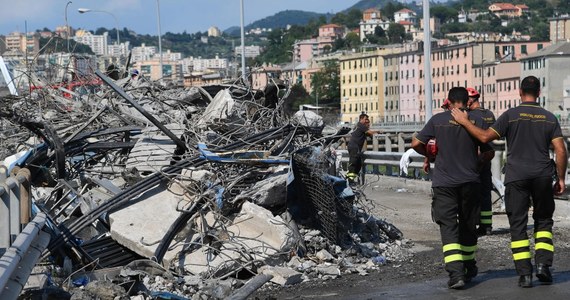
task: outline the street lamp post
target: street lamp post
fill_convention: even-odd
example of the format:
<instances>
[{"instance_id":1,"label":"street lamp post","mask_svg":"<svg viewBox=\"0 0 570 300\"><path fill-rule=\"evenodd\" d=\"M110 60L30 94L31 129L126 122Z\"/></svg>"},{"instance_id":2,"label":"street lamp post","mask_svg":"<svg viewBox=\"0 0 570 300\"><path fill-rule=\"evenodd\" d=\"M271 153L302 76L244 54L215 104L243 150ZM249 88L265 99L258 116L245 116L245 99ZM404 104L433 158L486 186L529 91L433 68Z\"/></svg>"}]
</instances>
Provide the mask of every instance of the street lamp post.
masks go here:
<instances>
[{"instance_id":1,"label":"street lamp post","mask_svg":"<svg viewBox=\"0 0 570 300\"><path fill-rule=\"evenodd\" d=\"M486 67L490 65L495 65L500 64L500 61L498 62L493 61L489 62L485 59L482 60L481 70L482 68L481 81L481 106L485 108L484 103L485 87L484 78L485 80Z\"/></svg>"},{"instance_id":2,"label":"street lamp post","mask_svg":"<svg viewBox=\"0 0 570 300\"><path fill-rule=\"evenodd\" d=\"M244 1L240 0L240 17L241 37L241 47L242 55L241 59L242 67L242 76L244 83L244 84L249 85L248 82L246 73L246 69L245 60L246 62L245 55L245 41L244 20Z\"/></svg>"},{"instance_id":3,"label":"street lamp post","mask_svg":"<svg viewBox=\"0 0 570 300\"><path fill-rule=\"evenodd\" d=\"M163 73L163 55L162 51L161 32L160 12L160 5L159 0L157 0L157 14L158 32L158 36L159 56L159 64L160 69L159 74L160 74L160 78L162 81Z\"/></svg>"},{"instance_id":4,"label":"street lamp post","mask_svg":"<svg viewBox=\"0 0 570 300\"><path fill-rule=\"evenodd\" d=\"M105 13L110 15L115 19L116 25L116 31L117 45L120 45L119 27L119 23L117 17L113 14L111 12L100 10L94 10L86 8L79 8L78 11L81 15L82 14L90 12L98 12Z\"/></svg>"},{"instance_id":5,"label":"street lamp post","mask_svg":"<svg viewBox=\"0 0 570 300\"><path fill-rule=\"evenodd\" d=\"M485 68L485 64L486 60L484 58L481 62L480 73L481 71L481 84L480 91L481 99L480 103L484 108L484 84Z\"/></svg>"},{"instance_id":6,"label":"street lamp post","mask_svg":"<svg viewBox=\"0 0 570 300\"><path fill-rule=\"evenodd\" d=\"M67 49L68 53L70 53L70 45L69 41L70 31L68 24L68 14L67 16L68 7L72 2L73 1L68 1L65 7L65 21L66 31Z\"/></svg>"}]
</instances>

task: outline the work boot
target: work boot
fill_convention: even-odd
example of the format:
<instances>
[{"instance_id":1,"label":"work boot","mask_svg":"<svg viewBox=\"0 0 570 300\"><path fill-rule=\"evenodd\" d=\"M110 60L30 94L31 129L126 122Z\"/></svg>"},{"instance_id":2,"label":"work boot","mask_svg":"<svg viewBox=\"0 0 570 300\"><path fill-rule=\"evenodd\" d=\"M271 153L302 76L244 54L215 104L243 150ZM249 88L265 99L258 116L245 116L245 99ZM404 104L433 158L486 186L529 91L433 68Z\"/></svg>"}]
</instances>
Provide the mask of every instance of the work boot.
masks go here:
<instances>
[{"instance_id":1,"label":"work boot","mask_svg":"<svg viewBox=\"0 0 570 300\"><path fill-rule=\"evenodd\" d=\"M553 280L552 275L550 271L549 266L544 264L537 264L536 267L536 275L540 282L544 284L552 284Z\"/></svg>"},{"instance_id":2,"label":"work boot","mask_svg":"<svg viewBox=\"0 0 570 300\"><path fill-rule=\"evenodd\" d=\"M476 277L478 273L478 269L476 265L471 265L473 266L466 266L465 271L465 283L468 283L472 281L472 279Z\"/></svg>"},{"instance_id":3,"label":"work boot","mask_svg":"<svg viewBox=\"0 0 570 300\"><path fill-rule=\"evenodd\" d=\"M451 289L461 289L465 284L465 278L461 276L462 277L450 278L450 280L448 282L448 288Z\"/></svg>"},{"instance_id":4,"label":"work boot","mask_svg":"<svg viewBox=\"0 0 570 300\"><path fill-rule=\"evenodd\" d=\"M354 173L348 173L346 176L347 179L350 186L354 186L357 185L358 178L358 174Z\"/></svg>"},{"instance_id":5,"label":"work boot","mask_svg":"<svg viewBox=\"0 0 570 300\"><path fill-rule=\"evenodd\" d=\"M492 233L492 226L488 225L480 225L477 230L478 237L479 236L491 235Z\"/></svg>"},{"instance_id":6,"label":"work boot","mask_svg":"<svg viewBox=\"0 0 570 300\"><path fill-rule=\"evenodd\" d=\"M519 287L528 288L532 287L533 286L532 281L532 275L520 275L518 283Z\"/></svg>"}]
</instances>

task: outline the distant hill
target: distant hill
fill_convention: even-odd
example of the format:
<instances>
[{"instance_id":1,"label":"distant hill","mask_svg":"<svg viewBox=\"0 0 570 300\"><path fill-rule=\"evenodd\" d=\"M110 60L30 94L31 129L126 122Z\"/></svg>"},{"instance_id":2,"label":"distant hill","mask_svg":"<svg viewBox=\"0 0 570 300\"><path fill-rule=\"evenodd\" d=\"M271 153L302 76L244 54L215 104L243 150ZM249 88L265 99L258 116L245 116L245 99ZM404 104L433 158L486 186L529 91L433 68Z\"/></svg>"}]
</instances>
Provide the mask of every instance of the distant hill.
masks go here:
<instances>
[{"instance_id":1,"label":"distant hill","mask_svg":"<svg viewBox=\"0 0 570 300\"><path fill-rule=\"evenodd\" d=\"M387 3L391 1L389 0L361 0L357 2L357 3L350 7L343 12L347 12L353 9L358 9L362 11L363 11L370 8L382 8ZM395 2L397 1L392 1Z\"/></svg>"},{"instance_id":2,"label":"distant hill","mask_svg":"<svg viewBox=\"0 0 570 300\"><path fill-rule=\"evenodd\" d=\"M328 19L330 18L330 14L323 14L319 13L302 11L298 10L286 10L277 13L274 15L258 20L244 27L246 31L255 28L269 28L273 29L278 28L284 28L288 25L306 25L310 20L320 18L318 17L324 16ZM226 33L232 35L239 35L240 28L237 26L233 26L223 31Z\"/></svg>"}]
</instances>

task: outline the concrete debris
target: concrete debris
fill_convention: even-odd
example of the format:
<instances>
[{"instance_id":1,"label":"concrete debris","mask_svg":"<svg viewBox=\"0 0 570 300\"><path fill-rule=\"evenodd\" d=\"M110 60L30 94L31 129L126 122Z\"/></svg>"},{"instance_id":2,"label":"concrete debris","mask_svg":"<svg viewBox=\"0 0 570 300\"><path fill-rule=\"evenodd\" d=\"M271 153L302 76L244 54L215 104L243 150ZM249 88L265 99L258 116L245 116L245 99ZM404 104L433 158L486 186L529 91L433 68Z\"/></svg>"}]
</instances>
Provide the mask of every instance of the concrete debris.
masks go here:
<instances>
[{"instance_id":1,"label":"concrete debris","mask_svg":"<svg viewBox=\"0 0 570 300\"><path fill-rule=\"evenodd\" d=\"M264 266L258 270L263 274L268 274L273 276L271 282L278 284L282 286L293 285L298 283L302 281L302 273L297 272L291 269L283 267Z\"/></svg>"},{"instance_id":2,"label":"concrete debris","mask_svg":"<svg viewBox=\"0 0 570 300\"><path fill-rule=\"evenodd\" d=\"M386 264L404 261L412 255L410 243L395 226L369 214L364 194L348 186L346 180L335 176L335 148L344 131L332 136L322 136L323 118L312 111L299 111L293 116L285 116L282 99L270 90L288 90L287 86L269 87L264 91L254 91L244 86L227 84L187 88L147 81L112 80L99 71L84 80L91 83L72 93L63 94L46 84L23 96L2 97L0 147L7 177L16 168L28 168L32 175L33 212L43 211L48 215L51 241L43 259L50 257L53 264L37 276L36 290L73 299L179 299L224 299L243 286L239 294L248 293L253 289L296 284L306 280L325 280L352 273L363 275ZM51 286L43 286L49 273Z\"/></svg>"}]
</instances>

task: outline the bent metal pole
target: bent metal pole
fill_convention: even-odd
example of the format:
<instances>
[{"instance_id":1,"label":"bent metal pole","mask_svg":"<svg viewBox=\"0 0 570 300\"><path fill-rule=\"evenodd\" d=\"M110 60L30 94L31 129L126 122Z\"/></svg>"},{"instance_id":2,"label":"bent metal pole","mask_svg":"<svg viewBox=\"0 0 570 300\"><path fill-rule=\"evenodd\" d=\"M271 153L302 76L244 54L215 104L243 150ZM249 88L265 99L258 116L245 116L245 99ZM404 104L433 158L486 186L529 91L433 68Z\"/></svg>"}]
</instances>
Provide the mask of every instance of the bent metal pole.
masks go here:
<instances>
[{"instance_id":1,"label":"bent metal pole","mask_svg":"<svg viewBox=\"0 0 570 300\"><path fill-rule=\"evenodd\" d=\"M179 138L175 135L155 118L150 114L139 104L127 94L126 94L124 90L117 86L110 78L103 74L100 70L96 70L95 73L99 77L116 92L127 101L144 116L152 123L163 132L179 147L187 151L188 149L185 143Z\"/></svg>"}]
</instances>

